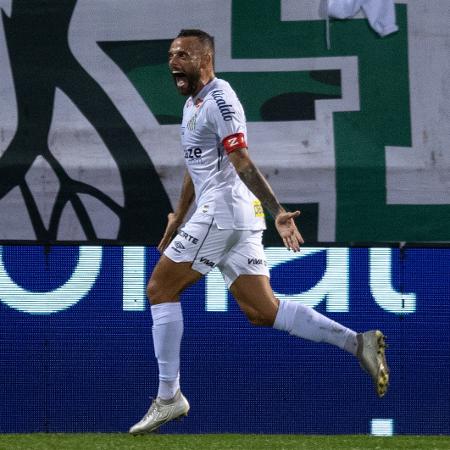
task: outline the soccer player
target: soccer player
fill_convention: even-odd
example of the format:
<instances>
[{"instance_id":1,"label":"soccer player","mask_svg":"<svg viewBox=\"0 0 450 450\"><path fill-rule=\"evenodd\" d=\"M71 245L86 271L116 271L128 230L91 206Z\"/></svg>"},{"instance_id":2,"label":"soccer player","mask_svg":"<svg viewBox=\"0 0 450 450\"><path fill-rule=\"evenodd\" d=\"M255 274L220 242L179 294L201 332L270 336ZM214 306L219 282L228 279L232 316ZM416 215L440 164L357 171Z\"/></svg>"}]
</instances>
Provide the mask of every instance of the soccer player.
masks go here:
<instances>
[{"instance_id":1,"label":"soccer player","mask_svg":"<svg viewBox=\"0 0 450 450\"><path fill-rule=\"evenodd\" d=\"M270 326L308 340L333 344L353 354L373 379L377 393L381 397L387 392L389 371L385 358L383 334L377 330L358 334L296 301L279 301L274 295L269 282L269 275L262 244L262 232L266 228L262 206L274 217L276 228L286 248L298 252L303 241L294 221L300 211L288 212L282 207L264 177L252 161L247 148L246 123L243 108L229 83L214 76L214 44L211 36L200 30L182 30L169 48L169 67L178 92L187 98L184 108L181 129L181 140L186 166L180 199L174 212L169 214L167 227L158 248L162 255L151 276L147 288L153 322L152 331L155 355L158 361L159 375L158 393L144 417L129 430L133 435L154 431L168 421L187 415L190 404L180 391L180 347L183 331L183 318L179 298L184 289L194 283L216 266L220 269L227 285L241 309L253 325ZM189 221L181 226L195 197L196 209Z\"/></svg>"}]
</instances>

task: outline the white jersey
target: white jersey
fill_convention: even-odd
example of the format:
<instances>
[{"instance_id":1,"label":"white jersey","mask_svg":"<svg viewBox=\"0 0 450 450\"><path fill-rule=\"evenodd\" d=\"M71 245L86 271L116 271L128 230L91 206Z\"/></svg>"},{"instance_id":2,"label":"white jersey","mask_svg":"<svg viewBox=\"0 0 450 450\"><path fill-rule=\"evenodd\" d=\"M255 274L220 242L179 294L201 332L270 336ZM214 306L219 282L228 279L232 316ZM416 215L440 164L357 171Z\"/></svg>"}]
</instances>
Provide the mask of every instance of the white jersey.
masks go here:
<instances>
[{"instance_id":1,"label":"white jersey","mask_svg":"<svg viewBox=\"0 0 450 450\"><path fill-rule=\"evenodd\" d=\"M266 228L263 210L260 203L240 179L227 154L238 148L246 147L247 136L245 115L241 103L228 82L215 78L209 83L194 97L190 97L185 103L181 131L181 141L187 168L194 184L196 199L196 210L192 218L197 221L210 221L213 217L219 229L262 230Z\"/></svg>"}]
</instances>

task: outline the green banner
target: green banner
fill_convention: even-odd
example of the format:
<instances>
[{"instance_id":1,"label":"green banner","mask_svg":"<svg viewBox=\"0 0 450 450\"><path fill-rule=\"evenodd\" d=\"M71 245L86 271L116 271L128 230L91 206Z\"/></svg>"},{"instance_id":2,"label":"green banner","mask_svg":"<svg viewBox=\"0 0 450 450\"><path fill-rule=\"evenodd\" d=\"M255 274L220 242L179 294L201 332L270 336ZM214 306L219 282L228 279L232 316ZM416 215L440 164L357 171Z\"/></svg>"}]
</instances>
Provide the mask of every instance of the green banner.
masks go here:
<instances>
[{"instance_id":1,"label":"green banner","mask_svg":"<svg viewBox=\"0 0 450 450\"><path fill-rule=\"evenodd\" d=\"M248 122L250 153L286 207L302 209L299 225L308 242L448 241L450 237L450 159L446 150L450 147L450 107L445 100L450 94L448 51L446 44L450 35L442 1L429 8L424 0L396 4L397 32L381 39L361 13L349 20L330 20L331 46L327 49L325 21L318 16L319 1L224 1L183 2L183 14L174 14L181 6L176 0L120 2L44 0L40 2L14 1L3 2L0 29L0 120L2 124L0 148L0 239L49 241L76 240L157 243L180 190L183 168L178 131L184 99L177 94L167 68L167 51L171 40L181 28L201 27L216 37L216 75L230 82L243 103ZM270 218L266 244L279 243ZM431 24L437 33L428 33Z\"/></svg>"}]
</instances>

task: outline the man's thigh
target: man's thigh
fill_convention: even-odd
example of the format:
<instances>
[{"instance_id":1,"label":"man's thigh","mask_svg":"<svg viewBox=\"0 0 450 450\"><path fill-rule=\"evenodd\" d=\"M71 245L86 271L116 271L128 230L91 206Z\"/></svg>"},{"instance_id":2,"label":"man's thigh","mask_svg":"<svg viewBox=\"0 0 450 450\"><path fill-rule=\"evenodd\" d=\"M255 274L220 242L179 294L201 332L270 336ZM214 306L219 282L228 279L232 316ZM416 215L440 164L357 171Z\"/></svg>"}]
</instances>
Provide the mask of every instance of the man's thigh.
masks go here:
<instances>
[{"instance_id":1,"label":"man's thigh","mask_svg":"<svg viewBox=\"0 0 450 450\"><path fill-rule=\"evenodd\" d=\"M163 254L155 267L149 281L147 290L151 303L155 304L167 302L177 301L181 292L201 278L202 274L192 269L190 263L186 262L176 263Z\"/></svg>"},{"instance_id":2,"label":"man's thigh","mask_svg":"<svg viewBox=\"0 0 450 450\"><path fill-rule=\"evenodd\" d=\"M222 258L229 244L229 239L233 234L233 230L219 230L211 219L210 223L187 222L173 239L156 265L148 284L147 293L152 304L167 302L178 301L181 292L215 267Z\"/></svg>"},{"instance_id":3,"label":"man's thigh","mask_svg":"<svg viewBox=\"0 0 450 450\"><path fill-rule=\"evenodd\" d=\"M271 326L275 319L278 307L278 299L276 299L270 285L270 276L262 242L262 232L252 231L247 231L242 233L242 237L239 241L224 258L220 266L225 281L231 292L238 303L242 311L246 314L250 321L256 325L260 325Z\"/></svg>"}]
</instances>

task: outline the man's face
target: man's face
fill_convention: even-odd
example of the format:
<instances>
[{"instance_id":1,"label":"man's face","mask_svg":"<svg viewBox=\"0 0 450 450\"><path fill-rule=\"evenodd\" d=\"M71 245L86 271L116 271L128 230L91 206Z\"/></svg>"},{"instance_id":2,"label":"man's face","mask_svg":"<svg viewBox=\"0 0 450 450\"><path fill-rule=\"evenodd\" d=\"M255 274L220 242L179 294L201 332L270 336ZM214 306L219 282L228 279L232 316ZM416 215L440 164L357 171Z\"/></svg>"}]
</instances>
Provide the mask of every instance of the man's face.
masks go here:
<instances>
[{"instance_id":1,"label":"man's face","mask_svg":"<svg viewBox=\"0 0 450 450\"><path fill-rule=\"evenodd\" d=\"M200 82L202 63L202 56L204 51L199 41L196 37L181 37L174 40L171 45L169 51L169 68L174 79L178 92L185 96L195 95L200 90L201 86Z\"/></svg>"}]
</instances>

